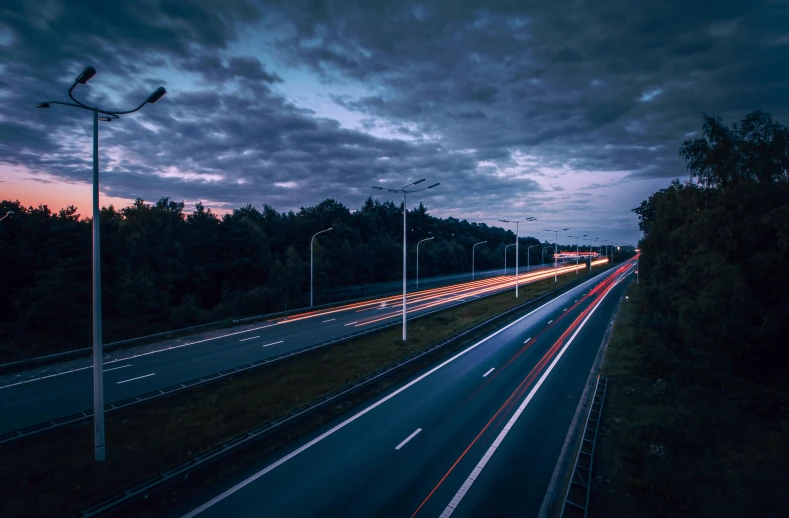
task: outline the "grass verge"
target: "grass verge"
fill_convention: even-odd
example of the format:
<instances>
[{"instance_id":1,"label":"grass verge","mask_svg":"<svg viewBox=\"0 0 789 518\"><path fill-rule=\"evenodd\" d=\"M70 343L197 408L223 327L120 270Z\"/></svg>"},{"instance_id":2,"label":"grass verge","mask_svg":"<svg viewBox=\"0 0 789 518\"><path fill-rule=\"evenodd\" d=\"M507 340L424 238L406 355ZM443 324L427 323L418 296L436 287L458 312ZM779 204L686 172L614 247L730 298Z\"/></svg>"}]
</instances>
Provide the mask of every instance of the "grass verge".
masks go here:
<instances>
[{"instance_id":1,"label":"grass verge","mask_svg":"<svg viewBox=\"0 0 789 518\"><path fill-rule=\"evenodd\" d=\"M644 325L649 320L640 288L634 282L627 290L628 301L622 303L600 373L609 378L602 425L597 444L589 515L626 517L713 516L785 516L789 503L789 392L785 382L769 380L754 381L730 372L723 372Z\"/></svg>"},{"instance_id":2,"label":"grass verge","mask_svg":"<svg viewBox=\"0 0 789 518\"><path fill-rule=\"evenodd\" d=\"M523 287L521 298L515 299L510 291L416 320L410 326L410 340L403 345L399 328L386 330L296 358L243 373L228 379L107 415L106 430L108 449L106 462L98 464L92 461L92 422L65 427L0 447L0 495L4 516L57 516L75 512L177 465L188 459L304 405L353 381L539 295L576 280L575 275L566 275L555 285L551 279ZM245 449L245 453L224 459L190 477L188 489L182 489L179 496L214 483L223 476L245 466L369 397L467 344L491 329L481 329L475 335L446 348L356 394L341 405L319 411ZM172 504L172 498L154 500L158 505ZM142 510L131 513L126 509L119 515L140 515Z\"/></svg>"}]
</instances>

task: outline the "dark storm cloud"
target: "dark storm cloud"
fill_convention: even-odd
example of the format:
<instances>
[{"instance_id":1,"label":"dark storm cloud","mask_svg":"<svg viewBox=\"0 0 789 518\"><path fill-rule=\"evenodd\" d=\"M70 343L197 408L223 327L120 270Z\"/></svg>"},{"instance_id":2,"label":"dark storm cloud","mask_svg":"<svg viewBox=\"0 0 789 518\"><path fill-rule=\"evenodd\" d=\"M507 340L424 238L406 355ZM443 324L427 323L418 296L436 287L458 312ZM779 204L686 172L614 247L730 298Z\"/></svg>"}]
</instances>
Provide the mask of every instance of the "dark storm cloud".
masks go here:
<instances>
[{"instance_id":1,"label":"dark storm cloud","mask_svg":"<svg viewBox=\"0 0 789 518\"><path fill-rule=\"evenodd\" d=\"M568 150L573 150L572 166L580 170L632 170L634 178L667 177L685 174L676 153L685 133L698 128L701 111L735 118L760 107L785 120L789 114L788 98L782 94L789 79L789 67L785 66L789 9L786 2L719 2L714 5L700 1L677 3L654 0L645 2L433 2L361 3L350 1L283 2L281 18L291 27L287 37L280 39L280 47L294 59L323 72L334 68L337 73L383 86L385 93L344 103L345 107L389 119L406 119L425 128L438 128L447 141L458 147L524 149L541 157L547 163L568 163ZM333 49L330 60L311 50L318 45ZM617 150L599 152L607 144L617 144ZM352 60L352 67L333 64Z\"/></svg>"}]
</instances>

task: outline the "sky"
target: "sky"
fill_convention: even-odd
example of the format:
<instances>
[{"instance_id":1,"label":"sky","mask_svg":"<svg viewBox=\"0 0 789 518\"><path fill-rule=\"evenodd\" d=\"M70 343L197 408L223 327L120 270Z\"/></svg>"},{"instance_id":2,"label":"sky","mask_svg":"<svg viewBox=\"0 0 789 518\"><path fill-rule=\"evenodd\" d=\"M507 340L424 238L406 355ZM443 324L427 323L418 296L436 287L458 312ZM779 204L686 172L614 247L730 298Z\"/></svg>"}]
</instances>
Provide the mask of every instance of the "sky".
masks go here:
<instances>
[{"instance_id":1,"label":"sky","mask_svg":"<svg viewBox=\"0 0 789 518\"><path fill-rule=\"evenodd\" d=\"M620 244L635 244L640 236L632 208L675 178L689 178L677 151L684 140L698 137L703 113L720 115L728 125L754 110L768 111L780 123L789 124L789 1L580 1L548 2L448 0L444 2L384 1L176 1L136 0L90 1L20 0L0 5L0 199L17 199L26 205L46 204L55 210L73 203L85 217L90 213L92 166L92 119L89 111L53 105L51 109L34 109L42 101L68 101L68 90L84 66L95 66L98 75L73 91L79 101L111 110L133 109L160 85L169 92L158 102L100 127L101 204L123 206L139 197L151 203L165 196L191 207L198 201L220 213L248 204L297 211L331 197L356 210L368 196L400 202L398 195L371 190L372 185L399 188L422 177L441 186L409 197L409 209L422 201L433 216L457 218L511 228L497 220L536 217L537 221L521 227L521 233L549 239L544 229L571 228L564 235L586 234Z\"/></svg>"}]
</instances>

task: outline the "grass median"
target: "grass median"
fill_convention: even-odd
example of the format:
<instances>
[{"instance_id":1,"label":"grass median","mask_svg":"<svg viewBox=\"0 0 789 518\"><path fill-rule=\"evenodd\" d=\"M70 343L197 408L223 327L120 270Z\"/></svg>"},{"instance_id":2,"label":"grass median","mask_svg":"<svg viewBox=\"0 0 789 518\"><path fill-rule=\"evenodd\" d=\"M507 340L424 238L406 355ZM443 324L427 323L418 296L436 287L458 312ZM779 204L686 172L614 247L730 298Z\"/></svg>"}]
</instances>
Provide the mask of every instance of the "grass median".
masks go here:
<instances>
[{"instance_id":1,"label":"grass median","mask_svg":"<svg viewBox=\"0 0 789 518\"><path fill-rule=\"evenodd\" d=\"M671 516L783 516L789 505L789 428L789 393L784 382L756 384L730 372L721 372L645 326L648 321L640 287L633 283L627 290L628 301L622 303L601 370L609 379L602 425L596 448L589 516L637 516L645 518Z\"/></svg>"},{"instance_id":2,"label":"grass median","mask_svg":"<svg viewBox=\"0 0 789 518\"><path fill-rule=\"evenodd\" d=\"M551 279L522 287L520 299L515 299L512 292L499 294L415 320L409 326L409 339L405 344L397 327L253 370L188 391L108 414L106 420L107 460L99 465L93 461L92 423L88 421L59 429L0 447L0 498L3 502L3 516L60 516L78 511L228 441L241 434L298 408L353 381L540 295L583 277L564 275L556 285ZM211 469L189 479L190 488L180 492L179 497L212 483L222 476L243 467L330 419L388 386L414 373L439 357L464 346L491 329L482 329L462 340L362 391L340 404L313 414L259 441L239 455L213 463ZM147 500L160 506L173 501L160 499ZM601 271L596 267L591 274ZM133 515L144 513L139 509Z\"/></svg>"}]
</instances>

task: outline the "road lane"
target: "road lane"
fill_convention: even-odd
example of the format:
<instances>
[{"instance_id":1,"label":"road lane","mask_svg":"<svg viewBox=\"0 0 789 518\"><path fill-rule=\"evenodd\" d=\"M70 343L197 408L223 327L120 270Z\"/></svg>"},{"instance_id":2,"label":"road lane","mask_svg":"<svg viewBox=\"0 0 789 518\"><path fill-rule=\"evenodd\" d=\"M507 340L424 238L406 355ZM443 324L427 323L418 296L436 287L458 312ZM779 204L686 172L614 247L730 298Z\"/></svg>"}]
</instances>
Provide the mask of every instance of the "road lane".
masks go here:
<instances>
[{"instance_id":1,"label":"road lane","mask_svg":"<svg viewBox=\"0 0 789 518\"><path fill-rule=\"evenodd\" d=\"M185 516L412 516L439 516L458 493L518 407L555 360L553 370L510 430L479 476L480 482L471 485L455 511L455 516L536 515L591 365L624 285L613 280L590 289L586 296L579 297L581 287L532 313L417 378L380 397L360 413L337 420L293 446L284 457L270 459L236 479L223 484L181 509ZM532 483L519 486L520 493L496 494L493 504L487 497L492 481L504 476L524 477ZM392 448L418 429L422 430L400 450ZM512 450L528 463L509 462L506 452ZM485 506L503 511L491 514ZM482 376L493 365L493 374Z\"/></svg>"},{"instance_id":2,"label":"road lane","mask_svg":"<svg viewBox=\"0 0 789 518\"><path fill-rule=\"evenodd\" d=\"M249 326L242 330L202 339L188 338L174 340L164 349L137 348L119 351L105 357L105 372L117 365L131 363L124 376L131 378L154 372L158 374L131 384L105 383L105 402L109 404L242 365L361 331L367 327L402 318L402 300L398 295L364 302L306 312ZM92 407L92 368L89 357L67 363L72 369L31 378L26 372L0 378L0 425L0 434L84 411ZM409 294L409 315L415 315L457 303L464 298L477 297L514 288L514 278L501 276L455 285L424 290ZM548 268L519 275L520 284L526 284L554 276L553 269ZM566 274L575 273L574 264L559 269Z\"/></svg>"}]
</instances>

